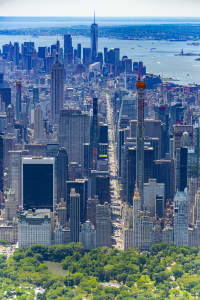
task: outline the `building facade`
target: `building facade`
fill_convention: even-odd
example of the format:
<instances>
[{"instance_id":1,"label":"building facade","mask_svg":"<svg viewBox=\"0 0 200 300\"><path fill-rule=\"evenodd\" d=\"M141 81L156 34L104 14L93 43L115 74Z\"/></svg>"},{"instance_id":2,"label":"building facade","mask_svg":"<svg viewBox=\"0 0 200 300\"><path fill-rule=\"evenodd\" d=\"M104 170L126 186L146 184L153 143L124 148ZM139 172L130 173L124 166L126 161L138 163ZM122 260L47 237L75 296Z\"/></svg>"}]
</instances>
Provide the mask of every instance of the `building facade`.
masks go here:
<instances>
[{"instance_id":1,"label":"building facade","mask_svg":"<svg viewBox=\"0 0 200 300\"><path fill-rule=\"evenodd\" d=\"M60 114L61 109L63 109L64 97L64 69L63 65L59 62L58 57L59 56L56 56L56 60L52 67L51 76L51 109L52 123L54 124L58 124L59 120Z\"/></svg>"},{"instance_id":2,"label":"building facade","mask_svg":"<svg viewBox=\"0 0 200 300\"><path fill-rule=\"evenodd\" d=\"M86 113L82 112L79 110L61 110L60 120L59 125L59 143L61 147L65 147L68 155L69 163L74 162L79 162L83 167L84 159L84 144L90 142L90 116Z\"/></svg>"},{"instance_id":3,"label":"building facade","mask_svg":"<svg viewBox=\"0 0 200 300\"><path fill-rule=\"evenodd\" d=\"M18 223L18 239L19 247L22 248L28 247L35 244L50 245L51 245L51 220L50 211L48 210L36 210L35 212L31 211L26 211L20 215Z\"/></svg>"},{"instance_id":4,"label":"building facade","mask_svg":"<svg viewBox=\"0 0 200 300\"><path fill-rule=\"evenodd\" d=\"M98 204L96 210L96 247L100 247L104 246L111 247L111 236L112 232L111 227L112 229L111 218L111 213L110 208L108 203L106 203L103 205Z\"/></svg>"},{"instance_id":5,"label":"building facade","mask_svg":"<svg viewBox=\"0 0 200 300\"><path fill-rule=\"evenodd\" d=\"M56 201L55 202L56 197L55 174L55 159L53 158L37 157L39 158L31 157L23 157L22 160L21 176L22 180L21 179L22 201L24 210L33 209L49 209L52 211L54 210Z\"/></svg>"},{"instance_id":6,"label":"building facade","mask_svg":"<svg viewBox=\"0 0 200 300\"><path fill-rule=\"evenodd\" d=\"M188 203L187 190L183 191L185 192L177 192L174 199L174 242L177 246L181 246L185 245L188 246Z\"/></svg>"},{"instance_id":7,"label":"building facade","mask_svg":"<svg viewBox=\"0 0 200 300\"><path fill-rule=\"evenodd\" d=\"M90 249L96 248L96 229L95 231L94 227L90 221L86 221L83 225L82 223L80 234L80 241L83 245L85 250L92 250Z\"/></svg>"},{"instance_id":8,"label":"building facade","mask_svg":"<svg viewBox=\"0 0 200 300\"><path fill-rule=\"evenodd\" d=\"M80 194L76 193L75 189L72 188L70 192L70 230L71 242L79 242L80 234Z\"/></svg>"}]
</instances>

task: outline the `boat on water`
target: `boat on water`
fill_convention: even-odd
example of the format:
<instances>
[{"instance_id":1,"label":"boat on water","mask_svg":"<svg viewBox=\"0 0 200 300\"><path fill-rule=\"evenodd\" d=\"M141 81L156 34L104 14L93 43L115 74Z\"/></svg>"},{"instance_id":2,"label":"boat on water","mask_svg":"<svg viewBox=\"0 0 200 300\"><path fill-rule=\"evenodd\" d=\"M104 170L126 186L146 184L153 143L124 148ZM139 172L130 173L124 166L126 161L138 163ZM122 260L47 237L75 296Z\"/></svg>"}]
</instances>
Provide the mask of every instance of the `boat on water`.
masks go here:
<instances>
[{"instance_id":1,"label":"boat on water","mask_svg":"<svg viewBox=\"0 0 200 300\"><path fill-rule=\"evenodd\" d=\"M192 52L185 53L183 50L183 48L180 53L174 55L177 56L200 56L200 54L198 53L190 53Z\"/></svg>"}]
</instances>

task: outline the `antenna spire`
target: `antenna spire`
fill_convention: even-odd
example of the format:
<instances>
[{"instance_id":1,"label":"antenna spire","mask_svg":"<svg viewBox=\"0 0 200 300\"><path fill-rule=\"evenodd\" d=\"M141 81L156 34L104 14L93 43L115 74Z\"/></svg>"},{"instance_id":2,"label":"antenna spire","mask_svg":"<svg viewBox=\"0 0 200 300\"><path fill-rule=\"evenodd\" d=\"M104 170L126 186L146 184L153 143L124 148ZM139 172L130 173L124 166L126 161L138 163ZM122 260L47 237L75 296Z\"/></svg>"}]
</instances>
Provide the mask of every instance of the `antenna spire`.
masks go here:
<instances>
[{"instance_id":1,"label":"antenna spire","mask_svg":"<svg viewBox=\"0 0 200 300\"><path fill-rule=\"evenodd\" d=\"M94 25L95 23L95 9L94 11Z\"/></svg>"}]
</instances>

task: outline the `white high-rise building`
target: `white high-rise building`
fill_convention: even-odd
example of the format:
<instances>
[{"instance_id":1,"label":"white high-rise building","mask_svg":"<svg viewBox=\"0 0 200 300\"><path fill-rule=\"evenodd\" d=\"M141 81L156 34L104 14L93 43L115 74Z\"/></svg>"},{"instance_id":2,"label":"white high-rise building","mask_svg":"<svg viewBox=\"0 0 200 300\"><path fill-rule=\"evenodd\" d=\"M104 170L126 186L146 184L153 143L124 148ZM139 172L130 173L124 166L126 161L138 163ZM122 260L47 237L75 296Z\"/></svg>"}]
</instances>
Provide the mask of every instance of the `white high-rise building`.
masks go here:
<instances>
[{"instance_id":1,"label":"white high-rise building","mask_svg":"<svg viewBox=\"0 0 200 300\"><path fill-rule=\"evenodd\" d=\"M183 246L184 245L188 246L188 203L187 190L183 191L185 192L177 192L174 199L174 243L179 246Z\"/></svg>"},{"instance_id":2,"label":"white high-rise building","mask_svg":"<svg viewBox=\"0 0 200 300\"><path fill-rule=\"evenodd\" d=\"M35 244L50 245L51 245L51 217L50 210L37 210L34 212L30 211L26 211L20 215L18 225L18 237L19 247L21 248L28 247Z\"/></svg>"},{"instance_id":3,"label":"white high-rise building","mask_svg":"<svg viewBox=\"0 0 200 300\"><path fill-rule=\"evenodd\" d=\"M35 142L41 142L43 140L44 136L43 119L43 112L40 104L37 104L34 112L34 138Z\"/></svg>"},{"instance_id":4,"label":"white high-rise building","mask_svg":"<svg viewBox=\"0 0 200 300\"><path fill-rule=\"evenodd\" d=\"M90 250L94 248L96 248L96 232L94 228L94 226L90 221L86 221L81 227L80 237L80 241L83 245L85 250Z\"/></svg>"},{"instance_id":5,"label":"white high-rise building","mask_svg":"<svg viewBox=\"0 0 200 300\"><path fill-rule=\"evenodd\" d=\"M52 123L54 124L58 124L59 121L60 111L63 107L64 99L64 69L63 65L59 62L58 57L58 55L56 55L56 60L52 67L51 76L51 109Z\"/></svg>"}]
</instances>

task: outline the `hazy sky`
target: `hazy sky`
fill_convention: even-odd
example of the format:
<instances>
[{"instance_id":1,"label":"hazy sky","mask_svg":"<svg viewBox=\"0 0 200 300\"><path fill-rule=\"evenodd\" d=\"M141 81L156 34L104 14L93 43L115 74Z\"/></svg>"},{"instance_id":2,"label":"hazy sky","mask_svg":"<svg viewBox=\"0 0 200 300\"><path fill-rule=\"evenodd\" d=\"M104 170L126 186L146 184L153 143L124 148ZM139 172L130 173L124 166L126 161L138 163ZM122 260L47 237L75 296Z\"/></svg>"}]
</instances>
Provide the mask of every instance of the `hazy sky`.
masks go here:
<instances>
[{"instance_id":1,"label":"hazy sky","mask_svg":"<svg viewBox=\"0 0 200 300\"><path fill-rule=\"evenodd\" d=\"M131 17L138 16L183 16L200 17L200 0L0 0L0 15L3 16L88 16L92 15L95 9L97 16L127 16Z\"/></svg>"}]
</instances>

